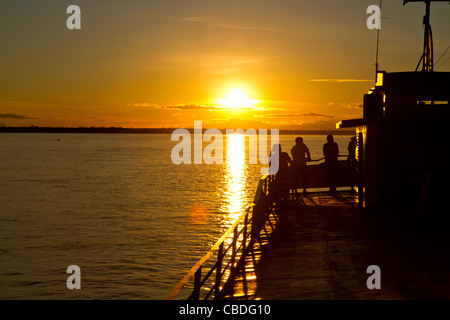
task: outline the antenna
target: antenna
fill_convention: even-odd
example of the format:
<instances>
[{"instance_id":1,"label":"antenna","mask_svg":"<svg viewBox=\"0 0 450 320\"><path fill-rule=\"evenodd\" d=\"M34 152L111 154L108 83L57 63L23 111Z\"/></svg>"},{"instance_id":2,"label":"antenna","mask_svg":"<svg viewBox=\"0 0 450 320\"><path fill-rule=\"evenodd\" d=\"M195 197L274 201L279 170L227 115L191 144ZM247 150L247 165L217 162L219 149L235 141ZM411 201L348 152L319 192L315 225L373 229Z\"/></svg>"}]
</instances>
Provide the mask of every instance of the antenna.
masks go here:
<instances>
[{"instance_id":1,"label":"antenna","mask_svg":"<svg viewBox=\"0 0 450 320\"><path fill-rule=\"evenodd\" d=\"M433 61L433 44L431 27L430 22L430 6L432 1L439 2L447 2L450 0L404 0L404 5L409 2L425 2L426 6L426 10L425 15L423 19L423 23L425 27L424 42L423 52L417 66L416 67L415 71L417 71L421 62L422 62L422 71L427 72L432 72L434 64Z\"/></svg>"},{"instance_id":2,"label":"antenna","mask_svg":"<svg viewBox=\"0 0 450 320\"><path fill-rule=\"evenodd\" d=\"M448 46L446 50L444 52L439 58L436 62L435 65L437 67L437 65L442 58L443 57L444 57L448 50L449 48L450 50L450 46ZM442 64L441 65L441 66L446 63L446 62L448 59ZM437 70L437 68L435 69Z\"/></svg>"},{"instance_id":3,"label":"antenna","mask_svg":"<svg viewBox=\"0 0 450 320\"><path fill-rule=\"evenodd\" d=\"M382 28L378 28L377 31L377 38L376 55L376 59L375 68L376 66L375 75L375 82L377 82L378 66L379 68L378 59L379 45L379 41L380 29ZM380 0L379 9L380 7L380 13L381 11L382 0Z\"/></svg>"}]
</instances>

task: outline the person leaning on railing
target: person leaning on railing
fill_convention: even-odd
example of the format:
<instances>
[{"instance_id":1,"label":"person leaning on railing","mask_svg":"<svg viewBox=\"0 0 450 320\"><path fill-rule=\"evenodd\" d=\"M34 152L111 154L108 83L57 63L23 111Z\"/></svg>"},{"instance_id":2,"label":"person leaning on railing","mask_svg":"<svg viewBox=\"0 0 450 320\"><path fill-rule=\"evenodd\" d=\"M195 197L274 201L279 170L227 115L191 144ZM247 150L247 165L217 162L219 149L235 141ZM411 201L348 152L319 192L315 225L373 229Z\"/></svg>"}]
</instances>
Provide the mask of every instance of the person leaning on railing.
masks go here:
<instances>
[{"instance_id":1,"label":"person leaning on railing","mask_svg":"<svg viewBox=\"0 0 450 320\"><path fill-rule=\"evenodd\" d=\"M282 152L281 145L279 144L274 144L272 151L272 157L278 157L278 170L275 175L275 179L273 187L274 193L275 198L277 203L284 207L289 200L289 195L291 184L291 167L293 164L292 160L286 152Z\"/></svg>"}]
</instances>

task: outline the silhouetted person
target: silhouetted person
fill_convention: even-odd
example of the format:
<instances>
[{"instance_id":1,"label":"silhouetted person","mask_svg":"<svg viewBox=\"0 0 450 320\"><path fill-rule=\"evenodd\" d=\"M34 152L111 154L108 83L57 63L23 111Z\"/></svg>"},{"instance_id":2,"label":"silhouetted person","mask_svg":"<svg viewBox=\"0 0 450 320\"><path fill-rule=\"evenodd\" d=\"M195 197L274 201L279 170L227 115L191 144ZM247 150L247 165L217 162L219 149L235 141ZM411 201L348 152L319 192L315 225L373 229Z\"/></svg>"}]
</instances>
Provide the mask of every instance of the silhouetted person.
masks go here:
<instances>
[{"instance_id":1,"label":"silhouetted person","mask_svg":"<svg viewBox=\"0 0 450 320\"><path fill-rule=\"evenodd\" d=\"M347 160L351 163L355 163L353 162L356 161L356 136L353 136L350 141L348 145L348 156Z\"/></svg>"},{"instance_id":2,"label":"silhouetted person","mask_svg":"<svg viewBox=\"0 0 450 320\"><path fill-rule=\"evenodd\" d=\"M275 189L277 200L279 200L281 205L283 206L287 203L289 199L289 195L291 178L291 173L290 166L292 166L292 160L286 152L282 152L281 145L279 144L274 144L272 151L272 157L278 157L279 164L278 171L275 176Z\"/></svg>"},{"instance_id":3,"label":"silhouetted person","mask_svg":"<svg viewBox=\"0 0 450 320\"><path fill-rule=\"evenodd\" d=\"M298 195L297 189L302 183L303 187L303 194L307 194L306 186L307 182L307 174L306 170L307 162L311 160L310 153L308 147L304 144L302 136L295 139L296 144L291 148L292 162L293 162L292 169L292 179L293 187L295 190L295 194Z\"/></svg>"},{"instance_id":4,"label":"silhouetted person","mask_svg":"<svg viewBox=\"0 0 450 320\"><path fill-rule=\"evenodd\" d=\"M351 138L351 140L348 145L348 153L347 162L349 170L349 175L350 179L351 189L352 193L354 191L355 179L355 172L357 163L356 158L356 138L355 136Z\"/></svg>"},{"instance_id":5,"label":"silhouetted person","mask_svg":"<svg viewBox=\"0 0 450 320\"><path fill-rule=\"evenodd\" d=\"M336 193L336 179L337 169L339 150L337 143L333 141L335 140L331 134L326 137L328 142L324 144L323 149L323 154L325 157L325 162L328 184L330 187L330 193Z\"/></svg>"}]
</instances>

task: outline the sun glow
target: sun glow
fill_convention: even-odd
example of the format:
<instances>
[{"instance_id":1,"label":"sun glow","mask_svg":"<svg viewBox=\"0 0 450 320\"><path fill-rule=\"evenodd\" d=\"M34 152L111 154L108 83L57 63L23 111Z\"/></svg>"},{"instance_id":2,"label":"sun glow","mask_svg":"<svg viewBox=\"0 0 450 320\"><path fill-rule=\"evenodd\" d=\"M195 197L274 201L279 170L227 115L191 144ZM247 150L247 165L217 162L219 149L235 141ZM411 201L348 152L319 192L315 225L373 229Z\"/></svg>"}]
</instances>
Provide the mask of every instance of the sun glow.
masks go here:
<instances>
[{"instance_id":1,"label":"sun glow","mask_svg":"<svg viewBox=\"0 0 450 320\"><path fill-rule=\"evenodd\" d=\"M257 100L247 98L246 94L241 90L237 89L236 89L229 92L226 98L218 100L218 102L222 105L227 108L234 109L246 109L253 108L253 107L257 102Z\"/></svg>"}]
</instances>

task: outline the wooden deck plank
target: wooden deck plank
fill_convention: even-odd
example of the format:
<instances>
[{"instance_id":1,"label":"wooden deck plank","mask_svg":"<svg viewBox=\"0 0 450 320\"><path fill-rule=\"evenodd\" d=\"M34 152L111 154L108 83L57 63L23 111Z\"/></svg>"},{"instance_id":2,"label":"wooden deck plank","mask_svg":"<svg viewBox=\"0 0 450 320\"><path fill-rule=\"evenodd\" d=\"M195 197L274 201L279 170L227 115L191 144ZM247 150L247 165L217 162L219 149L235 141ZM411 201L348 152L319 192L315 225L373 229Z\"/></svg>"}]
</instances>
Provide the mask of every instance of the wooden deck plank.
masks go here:
<instances>
[{"instance_id":1,"label":"wooden deck plank","mask_svg":"<svg viewBox=\"0 0 450 320\"><path fill-rule=\"evenodd\" d=\"M274 299L295 300L312 299L316 300L335 299L450 299L450 251L448 245L449 235L427 235L413 231L400 220L395 222L391 217L368 217L361 209L357 208L355 197L349 193L340 193L336 196L331 196L326 193L311 194L297 202L294 207L280 214L280 220L267 245L262 248L261 258L256 265L252 267L251 277L246 281L247 292L243 293L242 278L235 284L235 293L246 299ZM378 265L381 269L381 289L367 289L366 281L369 276L366 272L369 265Z\"/></svg>"}]
</instances>

